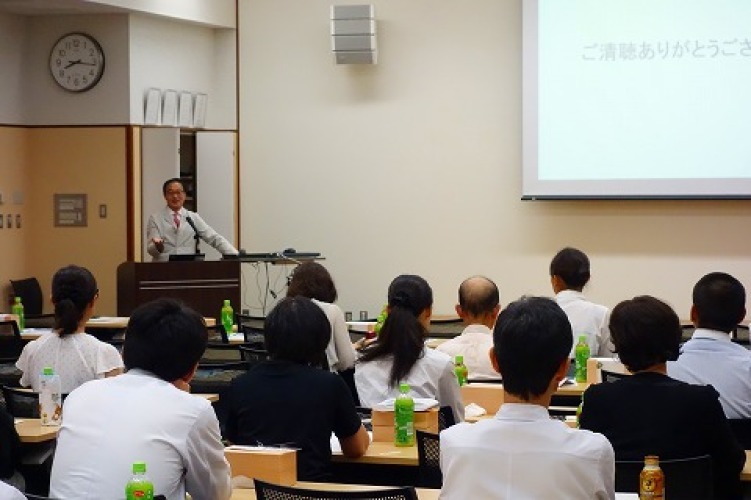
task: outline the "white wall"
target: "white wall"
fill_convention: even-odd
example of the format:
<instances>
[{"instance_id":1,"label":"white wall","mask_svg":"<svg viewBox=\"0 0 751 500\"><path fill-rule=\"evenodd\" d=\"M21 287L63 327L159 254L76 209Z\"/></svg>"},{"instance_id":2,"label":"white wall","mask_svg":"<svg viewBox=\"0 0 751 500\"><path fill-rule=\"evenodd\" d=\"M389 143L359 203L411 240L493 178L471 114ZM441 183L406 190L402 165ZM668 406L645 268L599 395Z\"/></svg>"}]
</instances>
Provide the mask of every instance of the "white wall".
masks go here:
<instances>
[{"instance_id":1,"label":"white wall","mask_svg":"<svg viewBox=\"0 0 751 500\"><path fill-rule=\"evenodd\" d=\"M193 24L181 23L149 16L131 15L129 40L130 48L130 91L132 95L130 107L130 118L133 123L143 123L144 94L151 87L208 94L208 101L205 128L236 128L235 86L235 74L233 70L235 58L234 30L217 30Z\"/></svg>"},{"instance_id":2,"label":"white wall","mask_svg":"<svg viewBox=\"0 0 751 500\"><path fill-rule=\"evenodd\" d=\"M116 15L84 15L33 16L28 18L29 32L28 58L25 63L28 81L25 89L24 108L26 115L23 123L31 125L88 125L128 123L129 114L128 14ZM80 31L91 35L99 41L105 54L105 70L99 83L88 92L75 93L64 90L55 83L49 72L49 53L55 42L63 35L75 31Z\"/></svg>"},{"instance_id":3,"label":"white wall","mask_svg":"<svg viewBox=\"0 0 751 500\"><path fill-rule=\"evenodd\" d=\"M421 273L434 287L436 313L452 312L459 281L474 273L484 273L499 283L504 304L524 293L551 294L547 268L552 254L565 245L579 246L591 256L593 280L587 292L594 299L610 306L634 294L651 293L671 301L681 317L688 317L691 285L706 271L730 271L751 288L751 201L619 201L521 202L521 6L519 0L475 0L470 4L450 0L374 1L378 28L379 64L375 66L335 66L329 49L329 0L239 0L241 245L249 251L273 251L288 247L322 252L340 290L340 303L345 310L378 312L385 299L387 285L398 273ZM246 290L251 297L256 289L255 270L248 265ZM255 307L258 302L251 298L243 307Z\"/></svg>"},{"instance_id":4,"label":"white wall","mask_svg":"<svg viewBox=\"0 0 751 500\"><path fill-rule=\"evenodd\" d=\"M27 23L25 17L0 13L0 59L3 69L0 73L0 118L0 123L13 124L23 123L24 105L23 90L26 83L25 76L29 65L24 63L27 59L28 38L26 29Z\"/></svg>"}]
</instances>

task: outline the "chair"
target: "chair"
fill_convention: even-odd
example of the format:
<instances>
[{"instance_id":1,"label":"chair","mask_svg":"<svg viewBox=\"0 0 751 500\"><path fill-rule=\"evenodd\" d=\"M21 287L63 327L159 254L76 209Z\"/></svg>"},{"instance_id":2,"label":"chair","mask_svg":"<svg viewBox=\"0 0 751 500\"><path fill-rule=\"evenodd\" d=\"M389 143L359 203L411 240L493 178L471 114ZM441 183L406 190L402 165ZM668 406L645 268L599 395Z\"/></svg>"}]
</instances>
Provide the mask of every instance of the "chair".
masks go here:
<instances>
[{"instance_id":1,"label":"chair","mask_svg":"<svg viewBox=\"0 0 751 500\"><path fill-rule=\"evenodd\" d=\"M54 314L48 313L44 315L43 310L44 300L42 290L37 278L32 277L19 280L10 280L11 285L14 297L20 297L24 307L25 327L32 327L50 328L54 326Z\"/></svg>"},{"instance_id":2,"label":"chair","mask_svg":"<svg viewBox=\"0 0 751 500\"><path fill-rule=\"evenodd\" d=\"M453 426L456 422L454 416L452 408L448 406L440 406L438 414L438 425L439 431L445 430L449 427Z\"/></svg>"},{"instance_id":3,"label":"chair","mask_svg":"<svg viewBox=\"0 0 751 500\"><path fill-rule=\"evenodd\" d=\"M733 332L731 332L731 338L733 342L748 347L751 343L751 339L749 335L749 326L745 325L739 324Z\"/></svg>"},{"instance_id":4,"label":"chair","mask_svg":"<svg viewBox=\"0 0 751 500\"><path fill-rule=\"evenodd\" d=\"M240 345L237 347L241 353L243 358L249 367L261 362L269 359L269 353L262 344L253 343Z\"/></svg>"},{"instance_id":5,"label":"chair","mask_svg":"<svg viewBox=\"0 0 751 500\"><path fill-rule=\"evenodd\" d=\"M440 468L440 443L438 435L419 430L415 430L416 435L418 459L418 486L423 487L440 489L442 486L442 472Z\"/></svg>"},{"instance_id":6,"label":"chair","mask_svg":"<svg viewBox=\"0 0 751 500\"><path fill-rule=\"evenodd\" d=\"M739 444L741 445L743 449L747 450L751 449L751 419L728 419L729 425Z\"/></svg>"},{"instance_id":7,"label":"chair","mask_svg":"<svg viewBox=\"0 0 751 500\"><path fill-rule=\"evenodd\" d=\"M626 374L615 372L609 371L601 368L601 380L606 383L615 382L631 375Z\"/></svg>"},{"instance_id":8,"label":"chair","mask_svg":"<svg viewBox=\"0 0 751 500\"><path fill-rule=\"evenodd\" d=\"M0 386L7 410L13 417L20 418L39 418L39 394L28 389L14 387ZM61 394L61 401L64 401L68 394Z\"/></svg>"},{"instance_id":9,"label":"chair","mask_svg":"<svg viewBox=\"0 0 751 500\"><path fill-rule=\"evenodd\" d=\"M668 460L660 460L660 466L665 476L665 498L696 499L704 500L713 498L713 482L711 457L706 455L696 457ZM643 461L615 461L615 491L627 493L639 491L639 475L644 465Z\"/></svg>"},{"instance_id":10,"label":"chair","mask_svg":"<svg viewBox=\"0 0 751 500\"><path fill-rule=\"evenodd\" d=\"M398 487L374 490L338 490L340 491L306 489L277 485L254 479L256 496L257 500L306 500L315 499L319 500L348 499L383 500L418 500L414 487Z\"/></svg>"}]
</instances>

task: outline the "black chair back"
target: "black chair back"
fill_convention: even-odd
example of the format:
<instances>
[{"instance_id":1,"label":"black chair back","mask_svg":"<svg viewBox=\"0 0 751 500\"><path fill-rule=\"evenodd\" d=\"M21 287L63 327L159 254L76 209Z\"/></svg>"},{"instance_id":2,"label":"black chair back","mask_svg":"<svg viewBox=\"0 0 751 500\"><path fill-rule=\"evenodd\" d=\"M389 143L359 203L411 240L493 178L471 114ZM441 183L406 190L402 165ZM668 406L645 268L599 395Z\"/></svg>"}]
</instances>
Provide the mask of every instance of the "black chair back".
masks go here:
<instances>
[{"instance_id":1,"label":"black chair back","mask_svg":"<svg viewBox=\"0 0 751 500\"><path fill-rule=\"evenodd\" d=\"M269 359L269 354L263 346L263 344L259 344L246 345L240 345L239 349L245 361L249 367L261 362Z\"/></svg>"},{"instance_id":2,"label":"black chair back","mask_svg":"<svg viewBox=\"0 0 751 500\"><path fill-rule=\"evenodd\" d=\"M375 500L418 500L414 487L397 487L378 490L339 491L307 489L278 485L254 479L256 496L257 500L308 500L312 499L323 500L346 499Z\"/></svg>"},{"instance_id":3,"label":"black chair back","mask_svg":"<svg viewBox=\"0 0 751 500\"><path fill-rule=\"evenodd\" d=\"M25 315L41 315L43 311L43 295L40 284L35 277L10 281L14 296L21 297Z\"/></svg>"},{"instance_id":4,"label":"black chair back","mask_svg":"<svg viewBox=\"0 0 751 500\"><path fill-rule=\"evenodd\" d=\"M751 419L728 419L728 422L732 431L741 447L746 450L751 450Z\"/></svg>"},{"instance_id":5,"label":"black chair back","mask_svg":"<svg viewBox=\"0 0 751 500\"><path fill-rule=\"evenodd\" d=\"M439 408L438 417L438 424L439 432L452 426L456 423L452 408L448 406L443 406Z\"/></svg>"},{"instance_id":6,"label":"black chair back","mask_svg":"<svg viewBox=\"0 0 751 500\"><path fill-rule=\"evenodd\" d=\"M28 389L19 388L2 385L0 387L6 406L7 411L14 417L19 418L40 418L39 401L39 394ZM68 394L62 394L60 400L64 402Z\"/></svg>"},{"instance_id":7,"label":"black chair back","mask_svg":"<svg viewBox=\"0 0 751 500\"><path fill-rule=\"evenodd\" d=\"M23 347L23 343L17 323L13 320L7 320L5 321L0 321L0 361L11 363L18 359Z\"/></svg>"},{"instance_id":8,"label":"black chair back","mask_svg":"<svg viewBox=\"0 0 751 500\"><path fill-rule=\"evenodd\" d=\"M712 463L710 455L682 459L660 460L660 466L665 476L665 498L692 500L705 500L713 498L713 484ZM616 461L615 468L615 491L627 493L639 491L639 477L644 465L644 461Z\"/></svg>"},{"instance_id":9,"label":"black chair back","mask_svg":"<svg viewBox=\"0 0 751 500\"><path fill-rule=\"evenodd\" d=\"M418 456L418 486L428 488L435 488L440 489L442 486L442 473L440 467L440 443L438 435L419 430L415 430Z\"/></svg>"}]
</instances>

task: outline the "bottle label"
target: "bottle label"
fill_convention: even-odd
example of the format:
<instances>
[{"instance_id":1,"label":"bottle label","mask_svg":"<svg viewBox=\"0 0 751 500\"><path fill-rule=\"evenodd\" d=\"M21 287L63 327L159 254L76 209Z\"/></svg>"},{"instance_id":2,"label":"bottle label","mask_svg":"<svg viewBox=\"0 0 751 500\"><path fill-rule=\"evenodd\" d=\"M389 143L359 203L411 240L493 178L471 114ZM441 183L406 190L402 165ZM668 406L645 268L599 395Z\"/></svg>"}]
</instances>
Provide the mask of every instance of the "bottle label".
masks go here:
<instances>
[{"instance_id":1,"label":"bottle label","mask_svg":"<svg viewBox=\"0 0 751 500\"><path fill-rule=\"evenodd\" d=\"M412 408L401 408L396 404L394 417L395 421L395 445L400 446L410 446L414 445L414 412Z\"/></svg>"},{"instance_id":2,"label":"bottle label","mask_svg":"<svg viewBox=\"0 0 751 500\"><path fill-rule=\"evenodd\" d=\"M660 469L644 469L640 475L640 488L639 495L640 499L660 500L664 499L664 475Z\"/></svg>"}]
</instances>

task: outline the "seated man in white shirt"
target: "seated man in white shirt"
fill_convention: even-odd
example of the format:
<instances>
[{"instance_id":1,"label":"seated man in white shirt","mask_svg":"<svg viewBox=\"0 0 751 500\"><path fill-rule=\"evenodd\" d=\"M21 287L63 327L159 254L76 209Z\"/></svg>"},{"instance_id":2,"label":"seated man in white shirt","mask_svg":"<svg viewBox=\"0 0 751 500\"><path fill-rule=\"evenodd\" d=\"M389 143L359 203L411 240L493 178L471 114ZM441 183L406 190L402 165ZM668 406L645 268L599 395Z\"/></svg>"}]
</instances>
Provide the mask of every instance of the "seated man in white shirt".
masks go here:
<instances>
[{"instance_id":1,"label":"seated man in white shirt","mask_svg":"<svg viewBox=\"0 0 751 500\"><path fill-rule=\"evenodd\" d=\"M582 292L583 288L590 281L590 262L586 254L578 249L568 247L561 250L555 255L550 264L550 271L551 283L555 296L556 301L566 314L571 324L574 344L578 341L580 335L586 335L591 357L610 357L613 353L613 349L608 326L609 320L609 308L589 301ZM569 357L574 358L573 346Z\"/></svg>"},{"instance_id":2,"label":"seated man in white shirt","mask_svg":"<svg viewBox=\"0 0 751 500\"><path fill-rule=\"evenodd\" d=\"M127 371L124 375L87 382L69 394L63 406L63 424L59 434L51 475L50 496L58 499L81 498L113 499L123 498L125 485L132 475L132 462L146 462L146 473L153 483L155 495L163 495L169 500L184 500L186 492L195 500L228 500L231 494L229 466L225 458L218 422L211 404L205 399L189 394L189 382L206 347L208 335L202 316L173 299L159 299L136 308L130 318L125 337L123 356Z\"/></svg>"},{"instance_id":3,"label":"seated man in white shirt","mask_svg":"<svg viewBox=\"0 0 751 500\"><path fill-rule=\"evenodd\" d=\"M499 291L495 283L488 278L481 276L474 276L463 281L459 288L458 295L459 302L454 309L466 326L460 335L439 345L436 349L449 355L454 359L458 355L462 355L468 371L468 379L498 379L499 375L492 367L488 353L492 347L492 330L501 307L499 301Z\"/></svg>"},{"instance_id":4,"label":"seated man in white shirt","mask_svg":"<svg viewBox=\"0 0 751 500\"><path fill-rule=\"evenodd\" d=\"M691 320L696 328L691 339L681 347L678 361L668 362L668 376L692 384L711 385L717 390L726 417L732 419L751 419L751 352L743 346L733 343L729 335L746 316L746 296L744 286L731 275L719 272L714 272L706 275L697 282L693 290L693 304L691 310Z\"/></svg>"},{"instance_id":5,"label":"seated man in white shirt","mask_svg":"<svg viewBox=\"0 0 751 500\"><path fill-rule=\"evenodd\" d=\"M441 461L443 484L440 498L462 500L472 498L493 499L614 498L614 451L608 440L601 434L570 428L562 421L551 419L547 410L552 396L568 369L568 355L573 342L570 325L563 311L550 298L528 297L511 303L500 314L494 328L494 347L491 361L503 378L504 401L494 418L472 423L460 423L440 433Z\"/></svg>"}]
</instances>

